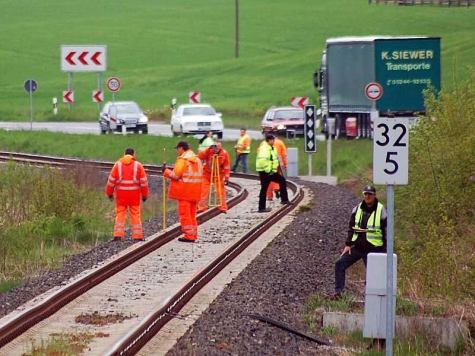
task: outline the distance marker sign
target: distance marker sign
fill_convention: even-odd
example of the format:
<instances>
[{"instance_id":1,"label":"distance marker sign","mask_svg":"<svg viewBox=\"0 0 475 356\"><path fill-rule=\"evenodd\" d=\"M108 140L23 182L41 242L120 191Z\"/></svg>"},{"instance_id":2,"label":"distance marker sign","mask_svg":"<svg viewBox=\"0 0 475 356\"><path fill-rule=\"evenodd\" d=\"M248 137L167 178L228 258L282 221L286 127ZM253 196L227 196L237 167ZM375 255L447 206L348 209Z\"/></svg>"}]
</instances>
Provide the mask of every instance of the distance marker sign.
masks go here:
<instances>
[{"instance_id":1,"label":"distance marker sign","mask_svg":"<svg viewBox=\"0 0 475 356\"><path fill-rule=\"evenodd\" d=\"M409 133L408 118L377 118L374 122L373 164L373 181L375 184L408 185L408 157Z\"/></svg>"}]
</instances>

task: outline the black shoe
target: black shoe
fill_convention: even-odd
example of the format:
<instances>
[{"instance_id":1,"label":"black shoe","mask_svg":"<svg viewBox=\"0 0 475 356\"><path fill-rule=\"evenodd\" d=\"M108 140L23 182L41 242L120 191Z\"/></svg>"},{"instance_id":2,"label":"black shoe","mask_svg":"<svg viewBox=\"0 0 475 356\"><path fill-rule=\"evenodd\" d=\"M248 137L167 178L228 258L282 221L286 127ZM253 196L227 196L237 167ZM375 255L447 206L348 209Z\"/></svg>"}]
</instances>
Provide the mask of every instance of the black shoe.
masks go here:
<instances>
[{"instance_id":1,"label":"black shoe","mask_svg":"<svg viewBox=\"0 0 475 356\"><path fill-rule=\"evenodd\" d=\"M271 211L271 210L270 208L266 208L264 209L260 209L259 208L258 213L266 213Z\"/></svg>"},{"instance_id":2,"label":"black shoe","mask_svg":"<svg viewBox=\"0 0 475 356\"><path fill-rule=\"evenodd\" d=\"M330 300L335 301L337 301L341 300L341 293L337 293L333 294L330 298Z\"/></svg>"},{"instance_id":3,"label":"black shoe","mask_svg":"<svg viewBox=\"0 0 475 356\"><path fill-rule=\"evenodd\" d=\"M177 241L182 242L193 243L196 241L191 240L181 237L177 239L179 240Z\"/></svg>"},{"instance_id":4,"label":"black shoe","mask_svg":"<svg viewBox=\"0 0 475 356\"><path fill-rule=\"evenodd\" d=\"M288 201L282 201L281 204L284 205L292 205L292 202Z\"/></svg>"},{"instance_id":5,"label":"black shoe","mask_svg":"<svg viewBox=\"0 0 475 356\"><path fill-rule=\"evenodd\" d=\"M134 244L136 242L143 242L146 240L143 238L139 239L133 239Z\"/></svg>"},{"instance_id":6,"label":"black shoe","mask_svg":"<svg viewBox=\"0 0 475 356\"><path fill-rule=\"evenodd\" d=\"M220 210L220 213L225 214L227 214L227 211L225 210Z\"/></svg>"},{"instance_id":7,"label":"black shoe","mask_svg":"<svg viewBox=\"0 0 475 356\"><path fill-rule=\"evenodd\" d=\"M109 240L111 241L120 241L123 239L120 237L114 237Z\"/></svg>"},{"instance_id":8,"label":"black shoe","mask_svg":"<svg viewBox=\"0 0 475 356\"><path fill-rule=\"evenodd\" d=\"M280 197L280 191L278 190L274 190L275 195L276 199L279 199Z\"/></svg>"}]
</instances>

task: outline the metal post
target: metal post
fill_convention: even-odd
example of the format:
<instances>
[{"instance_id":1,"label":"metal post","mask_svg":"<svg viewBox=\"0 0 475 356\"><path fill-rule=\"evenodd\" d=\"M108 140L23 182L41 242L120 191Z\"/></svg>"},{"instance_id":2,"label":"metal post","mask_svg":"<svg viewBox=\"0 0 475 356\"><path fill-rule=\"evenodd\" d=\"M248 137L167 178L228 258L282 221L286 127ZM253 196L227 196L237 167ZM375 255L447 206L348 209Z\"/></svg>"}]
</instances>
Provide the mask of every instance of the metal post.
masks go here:
<instances>
[{"instance_id":1,"label":"metal post","mask_svg":"<svg viewBox=\"0 0 475 356\"><path fill-rule=\"evenodd\" d=\"M73 74L72 72L68 72L68 91L73 91ZM69 103L69 108L72 109L73 103Z\"/></svg>"},{"instance_id":2,"label":"metal post","mask_svg":"<svg viewBox=\"0 0 475 356\"><path fill-rule=\"evenodd\" d=\"M312 176L312 155L310 152L308 155L308 176Z\"/></svg>"},{"instance_id":3,"label":"metal post","mask_svg":"<svg viewBox=\"0 0 475 356\"><path fill-rule=\"evenodd\" d=\"M393 331L395 321L393 317L394 296L393 283L394 278L393 271L393 251L394 229L394 185L389 184L387 187L387 293L386 316L386 356L392 356L393 352Z\"/></svg>"},{"instance_id":4,"label":"metal post","mask_svg":"<svg viewBox=\"0 0 475 356\"><path fill-rule=\"evenodd\" d=\"M30 83L30 88L29 92L30 98L30 130L32 130L33 114L33 90L31 82Z\"/></svg>"},{"instance_id":5,"label":"metal post","mask_svg":"<svg viewBox=\"0 0 475 356\"><path fill-rule=\"evenodd\" d=\"M98 81L97 86L98 90L104 91L103 90L103 81L102 72L98 72ZM99 112L102 108L102 103L100 102L99 101L98 106Z\"/></svg>"}]
</instances>

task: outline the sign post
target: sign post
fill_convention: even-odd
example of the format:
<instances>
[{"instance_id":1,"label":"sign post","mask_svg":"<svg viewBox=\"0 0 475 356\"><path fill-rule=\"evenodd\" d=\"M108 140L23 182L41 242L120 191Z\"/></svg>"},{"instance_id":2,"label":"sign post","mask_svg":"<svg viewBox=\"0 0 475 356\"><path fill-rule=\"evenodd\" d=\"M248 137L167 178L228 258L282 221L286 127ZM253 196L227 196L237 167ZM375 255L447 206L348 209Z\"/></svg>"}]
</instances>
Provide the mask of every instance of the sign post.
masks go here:
<instances>
[{"instance_id":1,"label":"sign post","mask_svg":"<svg viewBox=\"0 0 475 356\"><path fill-rule=\"evenodd\" d=\"M379 118L375 120L374 131L373 158L373 182L376 184L386 184L387 186L387 256L387 278L386 333L386 356L391 356L393 351L393 340L395 320L394 309L394 290L393 262L394 220L394 185L408 185L408 157L409 133L408 126L410 121L406 118Z\"/></svg>"},{"instance_id":2,"label":"sign post","mask_svg":"<svg viewBox=\"0 0 475 356\"><path fill-rule=\"evenodd\" d=\"M308 175L311 176L312 174L312 153L317 153L316 140L316 105L305 105L304 108L305 123L304 127L305 149L305 153L308 153Z\"/></svg>"},{"instance_id":3,"label":"sign post","mask_svg":"<svg viewBox=\"0 0 475 356\"><path fill-rule=\"evenodd\" d=\"M37 82L33 79L29 79L24 82L24 87L25 91L29 93L30 103L30 130L32 130L33 114L33 94L37 89Z\"/></svg>"}]
</instances>

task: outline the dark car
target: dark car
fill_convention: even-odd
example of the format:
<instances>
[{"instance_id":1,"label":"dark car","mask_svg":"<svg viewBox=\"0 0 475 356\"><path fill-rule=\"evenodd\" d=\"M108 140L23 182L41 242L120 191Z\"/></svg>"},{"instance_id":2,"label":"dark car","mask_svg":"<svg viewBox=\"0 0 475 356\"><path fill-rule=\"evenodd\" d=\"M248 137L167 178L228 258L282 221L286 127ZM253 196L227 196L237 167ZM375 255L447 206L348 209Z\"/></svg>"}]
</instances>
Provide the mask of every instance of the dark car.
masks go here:
<instances>
[{"instance_id":1,"label":"dark car","mask_svg":"<svg viewBox=\"0 0 475 356\"><path fill-rule=\"evenodd\" d=\"M146 134L148 133L148 118L144 112L135 101L119 101L117 102L107 102L101 111L99 117L100 130L102 134L118 132L122 132L124 128L126 132L130 132Z\"/></svg>"},{"instance_id":2,"label":"dark car","mask_svg":"<svg viewBox=\"0 0 475 356\"><path fill-rule=\"evenodd\" d=\"M289 137L302 136L304 135L304 110L298 107L273 107L268 109L263 118L261 124L262 132L263 134L272 133L281 136Z\"/></svg>"}]
</instances>

